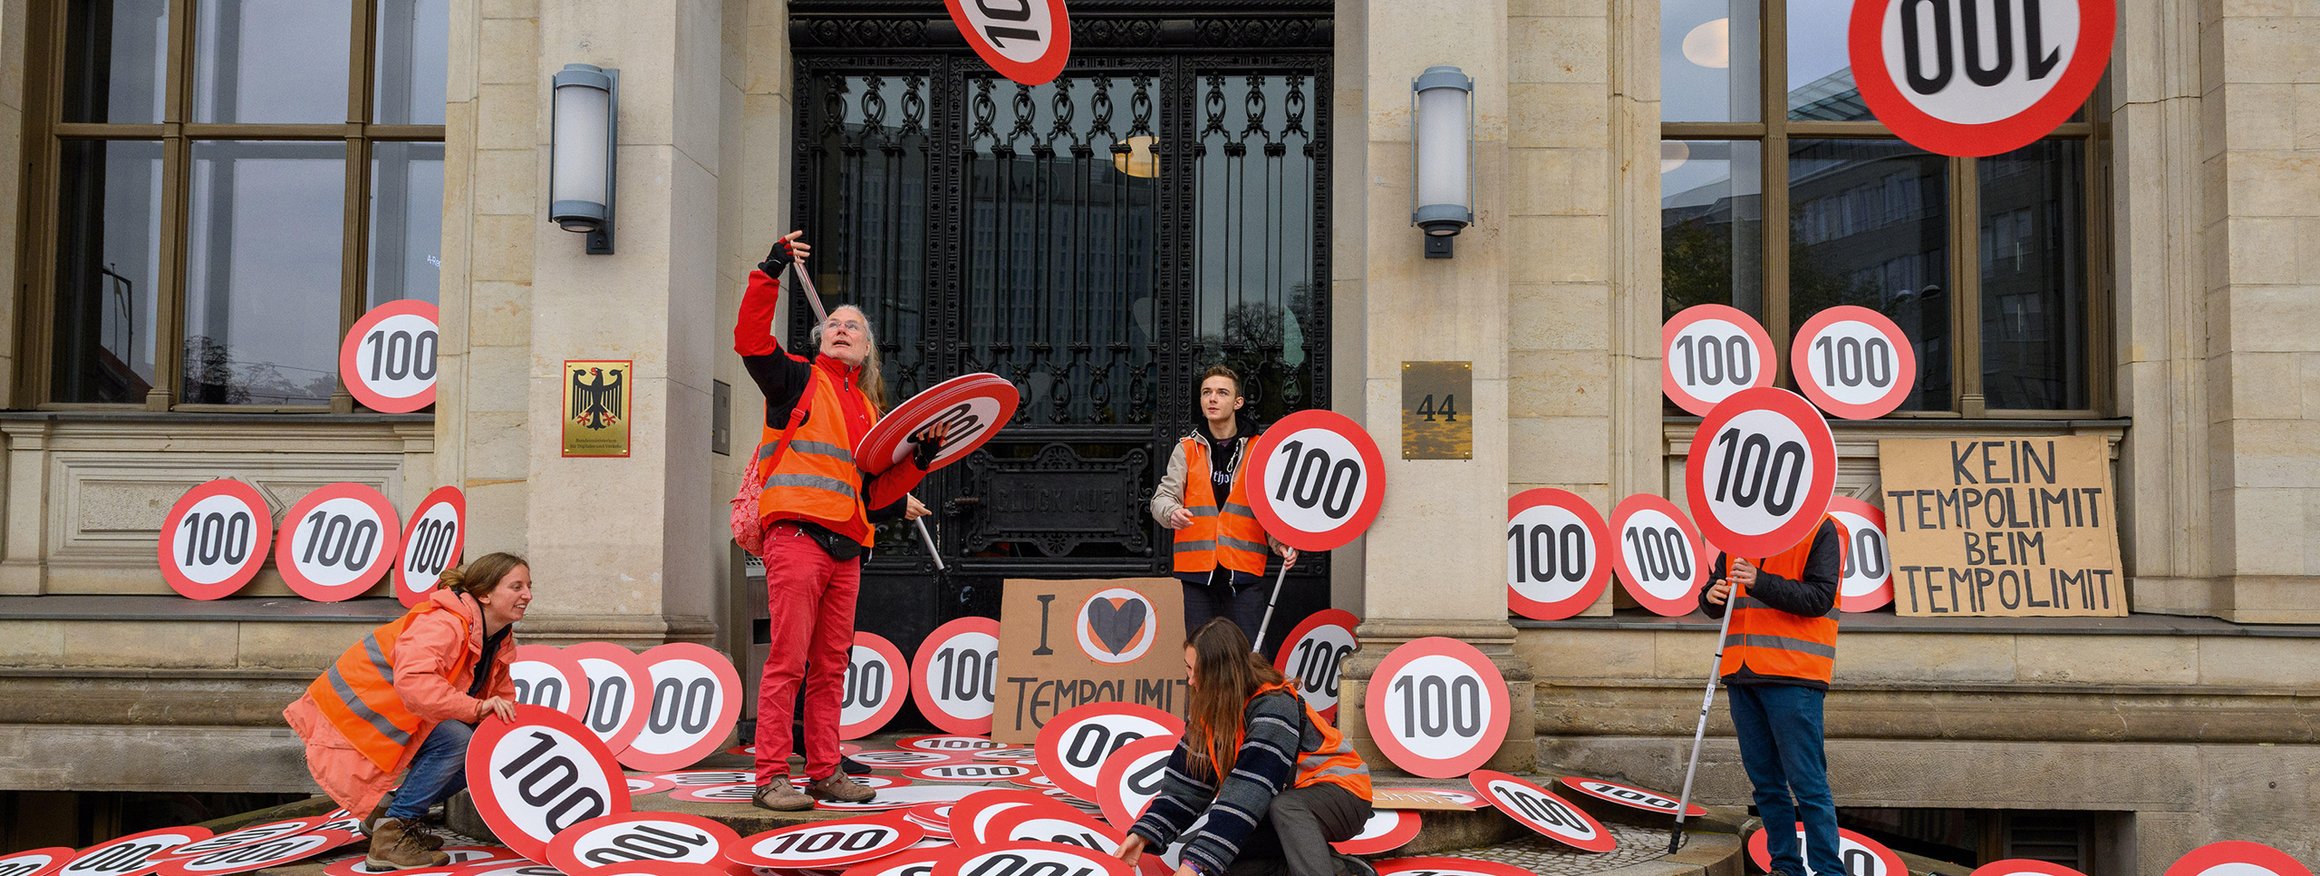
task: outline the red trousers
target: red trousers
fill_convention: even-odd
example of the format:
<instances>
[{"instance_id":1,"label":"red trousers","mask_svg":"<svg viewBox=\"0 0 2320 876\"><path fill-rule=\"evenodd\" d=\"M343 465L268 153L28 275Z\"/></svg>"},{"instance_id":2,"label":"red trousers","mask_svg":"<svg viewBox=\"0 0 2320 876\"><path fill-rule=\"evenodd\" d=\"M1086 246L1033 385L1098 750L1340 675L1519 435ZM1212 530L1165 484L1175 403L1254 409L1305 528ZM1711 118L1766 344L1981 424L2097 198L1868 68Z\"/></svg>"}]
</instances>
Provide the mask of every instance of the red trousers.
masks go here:
<instances>
[{"instance_id":1,"label":"red trousers","mask_svg":"<svg viewBox=\"0 0 2320 876\"><path fill-rule=\"evenodd\" d=\"M799 683L805 686L803 705L805 776L818 780L837 772L840 763L839 732L843 683L849 666L860 577L860 559L834 560L816 541L793 525L776 523L766 531L763 557L766 570L771 642L759 688L755 742L755 772L761 785L788 776L792 744L791 724Z\"/></svg>"}]
</instances>

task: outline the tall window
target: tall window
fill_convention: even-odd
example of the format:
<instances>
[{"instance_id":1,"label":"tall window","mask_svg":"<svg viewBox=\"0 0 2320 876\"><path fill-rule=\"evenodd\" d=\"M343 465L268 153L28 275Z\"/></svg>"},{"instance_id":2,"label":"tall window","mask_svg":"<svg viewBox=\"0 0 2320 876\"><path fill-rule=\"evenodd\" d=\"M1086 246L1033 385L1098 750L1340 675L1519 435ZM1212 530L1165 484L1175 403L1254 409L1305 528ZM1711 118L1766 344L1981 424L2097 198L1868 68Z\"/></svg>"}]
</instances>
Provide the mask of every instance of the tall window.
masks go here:
<instances>
[{"instance_id":1,"label":"tall window","mask_svg":"<svg viewBox=\"0 0 2320 876\"><path fill-rule=\"evenodd\" d=\"M153 407L320 408L340 397L335 366L339 336L369 306L399 298L438 299L449 0L45 0L37 5L50 84L29 115L39 135L28 142L37 197L54 197L36 210L27 269L36 273L27 309L28 339L26 398L53 404L123 404Z\"/></svg>"},{"instance_id":2,"label":"tall window","mask_svg":"<svg viewBox=\"0 0 2320 876\"><path fill-rule=\"evenodd\" d=\"M2096 190L2085 109L2046 138L2017 151L1980 160L1946 158L1908 146L1872 117L1853 84L1845 43L1850 5L1822 0L1662 0L1662 221L1665 313L1704 302L1729 303L1765 322L1785 367L1794 329L1819 310L1842 303L1869 307L1891 317L1916 344L1920 373L1899 414L1980 416L2090 414L2097 407L2098 306L2089 193Z\"/></svg>"}]
</instances>

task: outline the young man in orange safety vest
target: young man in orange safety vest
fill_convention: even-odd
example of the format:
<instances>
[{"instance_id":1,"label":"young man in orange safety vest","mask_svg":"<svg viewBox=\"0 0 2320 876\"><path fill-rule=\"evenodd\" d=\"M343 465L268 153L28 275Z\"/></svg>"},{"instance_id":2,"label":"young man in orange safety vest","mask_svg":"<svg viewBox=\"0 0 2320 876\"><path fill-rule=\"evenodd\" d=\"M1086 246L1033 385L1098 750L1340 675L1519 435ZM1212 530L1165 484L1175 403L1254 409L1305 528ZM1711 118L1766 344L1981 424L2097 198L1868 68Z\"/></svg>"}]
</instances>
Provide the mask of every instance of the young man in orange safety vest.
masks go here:
<instances>
[{"instance_id":1,"label":"young man in orange safety vest","mask_svg":"<svg viewBox=\"0 0 2320 876\"><path fill-rule=\"evenodd\" d=\"M1293 565L1298 552L1268 537L1247 502L1244 472L1247 450L1259 432L1253 419L1241 413L1246 401L1238 373L1220 364L1204 372L1198 398L1204 422L1178 441L1149 507L1152 517L1174 532L1173 571L1183 584L1184 617L1188 636L1216 617L1228 617L1253 641L1258 634L1269 591L1264 586L1268 551L1282 556L1284 565Z\"/></svg>"},{"instance_id":2,"label":"young man in orange safety vest","mask_svg":"<svg viewBox=\"0 0 2320 876\"><path fill-rule=\"evenodd\" d=\"M1754 803L1765 826L1772 873L1807 876L1806 860L1814 874L1841 874L1847 871L1839 859L1836 814L1827 777L1823 725L1823 700L1832 677L1838 625L1835 611L1846 536L1842 526L1825 515L1809 538L1779 554L1758 559L1717 556L1710 586L1700 591L1700 606L1710 618L1721 618L1728 608L1734 612L1725 635L1718 673L1728 690L1728 702L1744 766L1754 788ZM1794 825L1803 824L1804 846L1800 851Z\"/></svg>"}]
</instances>

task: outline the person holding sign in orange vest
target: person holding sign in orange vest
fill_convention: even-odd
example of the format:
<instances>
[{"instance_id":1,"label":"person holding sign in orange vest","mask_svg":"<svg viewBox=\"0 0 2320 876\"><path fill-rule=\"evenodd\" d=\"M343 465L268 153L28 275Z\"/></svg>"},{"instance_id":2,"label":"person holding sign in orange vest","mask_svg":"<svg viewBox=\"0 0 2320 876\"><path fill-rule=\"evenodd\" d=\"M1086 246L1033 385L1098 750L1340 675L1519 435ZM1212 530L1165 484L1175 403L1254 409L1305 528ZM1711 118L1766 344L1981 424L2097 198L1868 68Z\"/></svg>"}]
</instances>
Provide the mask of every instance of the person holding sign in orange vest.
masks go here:
<instances>
[{"instance_id":1,"label":"person holding sign in orange vest","mask_svg":"<svg viewBox=\"0 0 2320 876\"><path fill-rule=\"evenodd\" d=\"M1342 735L1303 700L1280 672L1253 651L1247 637L1229 620L1217 617L1198 630L1184 648L1190 689L1185 734L1169 757L1161 790L1115 854L1133 868L1145 851L1162 849L1184 837L1177 876L1250 876L1285 872L1291 876L1375 876L1375 869L1360 858L1335 852L1329 845L1356 837L1373 812L1370 771ZM1206 824L1185 836L1204 811Z\"/></svg>"},{"instance_id":2,"label":"person holding sign in orange vest","mask_svg":"<svg viewBox=\"0 0 2320 876\"><path fill-rule=\"evenodd\" d=\"M1282 556L1285 565L1293 565L1298 552L1267 536L1246 500L1245 452L1259 433L1255 421L1241 412L1246 401L1237 372L1218 364L1204 373L1198 397L1204 421L1177 442L1149 508L1154 519L1174 532L1173 571L1184 584L1184 615L1188 637L1215 617L1228 617L1249 637L1257 636L1266 604L1264 584L1268 550Z\"/></svg>"},{"instance_id":3,"label":"person holding sign in orange vest","mask_svg":"<svg viewBox=\"0 0 2320 876\"><path fill-rule=\"evenodd\" d=\"M852 454L880 415L883 390L874 338L862 309L849 305L834 308L812 332L817 352L810 358L785 352L771 325L780 315L781 273L811 251L798 230L779 238L749 279L735 330L735 349L768 402L759 448L744 476L762 485L757 513L768 592L771 643L760 687L755 740L756 806L783 811L810 809L814 798L857 803L873 799L873 791L841 773L838 743L842 690L852 645L862 557L874 543L874 523L923 515L927 510L909 496L944 445L947 427L919 437L914 457L871 478L860 469ZM801 683L805 769L812 783L801 792L787 780L793 743L789 729Z\"/></svg>"},{"instance_id":4,"label":"person holding sign in orange vest","mask_svg":"<svg viewBox=\"0 0 2320 876\"><path fill-rule=\"evenodd\" d=\"M1836 604L1846 539L1842 526L1825 515L1809 539L1777 555L1758 559L1717 557L1711 585L1700 592L1700 608L1713 619L1732 611L1718 671L1729 693L1729 707L1746 771L1754 788L1754 801L1765 826L1773 873L1806 876L1807 858L1813 873L1841 873L1835 809L1827 777L1823 725L1823 700L1832 678L1838 627ZM1805 843L1800 853L1792 824L1804 823Z\"/></svg>"},{"instance_id":5,"label":"person holding sign in orange vest","mask_svg":"<svg viewBox=\"0 0 2320 876\"><path fill-rule=\"evenodd\" d=\"M351 813L369 813L363 825L371 840L366 865L383 871L445 865L450 858L439 850L443 841L420 828L417 821L429 808L464 788L467 747L475 726L488 715L512 721L516 696L508 665L516 649L513 625L524 616L533 595L528 565L521 557L495 552L443 573L438 588L404 615L377 628L347 650L283 713L291 728L305 741L309 770L325 793ZM390 802L385 798L400 774L403 782Z\"/></svg>"}]
</instances>

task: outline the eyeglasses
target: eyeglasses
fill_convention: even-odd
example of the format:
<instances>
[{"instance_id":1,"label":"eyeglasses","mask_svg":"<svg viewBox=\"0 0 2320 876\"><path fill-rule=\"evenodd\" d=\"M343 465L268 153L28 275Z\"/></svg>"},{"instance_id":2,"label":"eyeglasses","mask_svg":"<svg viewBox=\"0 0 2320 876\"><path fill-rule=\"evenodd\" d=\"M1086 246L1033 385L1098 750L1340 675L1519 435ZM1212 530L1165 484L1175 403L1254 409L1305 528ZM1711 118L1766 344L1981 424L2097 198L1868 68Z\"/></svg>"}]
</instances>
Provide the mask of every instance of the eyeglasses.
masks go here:
<instances>
[{"instance_id":1,"label":"eyeglasses","mask_svg":"<svg viewBox=\"0 0 2320 876\"><path fill-rule=\"evenodd\" d=\"M867 330L866 324L860 321L831 319L823 323L823 329L827 331L844 330L856 333L861 333Z\"/></svg>"}]
</instances>

